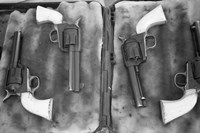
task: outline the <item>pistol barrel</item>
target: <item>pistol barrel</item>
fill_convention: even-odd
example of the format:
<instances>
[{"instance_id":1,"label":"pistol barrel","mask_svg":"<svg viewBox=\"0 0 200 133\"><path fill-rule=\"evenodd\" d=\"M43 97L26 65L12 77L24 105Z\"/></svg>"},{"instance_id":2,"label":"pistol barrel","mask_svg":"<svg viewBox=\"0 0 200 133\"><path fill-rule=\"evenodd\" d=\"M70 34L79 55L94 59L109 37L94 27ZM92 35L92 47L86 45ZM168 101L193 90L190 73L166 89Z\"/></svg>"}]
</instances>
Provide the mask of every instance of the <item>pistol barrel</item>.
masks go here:
<instances>
[{"instance_id":1,"label":"pistol barrel","mask_svg":"<svg viewBox=\"0 0 200 133\"><path fill-rule=\"evenodd\" d=\"M145 98L143 95L143 93L141 87L140 81L139 78L138 67L136 66L130 66L129 68L128 66L128 71L130 79L131 86L132 90L131 90L133 94L135 101L136 107L146 107L146 103Z\"/></svg>"},{"instance_id":2,"label":"pistol barrel","mask_svg":"<svg viewBox=\"0 0 200 133\"><path fill-rule=\"evenodd\" d=\"M80 35L79 27L76 25L75 24L71 25L67 24L66 26L67 26L64 32L63 38L64 40L64 47L69 53L69 91L76 92L81 92L79 91L83 88L83 84L80 85L80 53L81 49Z\"/></svg>"},{"instance_id":3,"label":"pistol barrel","mask_svg":"<svg viewBox=\"0 0 200 133\"><path fill-rule=\"evenodd\" d=\"M10 67L10 68L14 68L17 67L20 56L21 41L22 34L21 31L17 31L14 33L13 40L13 45L12 43L13 47L11 56Z\"/></svg>"},{"instance_id":4,"label":"pistol barrel","mask_svg":"<svg viewBox=\"0 0 200 133\"><path fill-rule=\"evenodd\" d=\"M199 21L195 21L191 27L191 31L193 40L194 48L195 48L195 52L196 56L200 56L200 22Z\"/></svg>"},{"instance_id":5,"label":"pistol barrel","mask_svg":"<svg viewBox=\"0 0 200 133\"><path fill-rule=\"evenodd\" d=\"M81 87L80 86L80 52L78 51L69 51L69 59L70 57L69 62L70 60L69 65L69 90L75 92L79 92Z\"/></svg>"}]
</instances>

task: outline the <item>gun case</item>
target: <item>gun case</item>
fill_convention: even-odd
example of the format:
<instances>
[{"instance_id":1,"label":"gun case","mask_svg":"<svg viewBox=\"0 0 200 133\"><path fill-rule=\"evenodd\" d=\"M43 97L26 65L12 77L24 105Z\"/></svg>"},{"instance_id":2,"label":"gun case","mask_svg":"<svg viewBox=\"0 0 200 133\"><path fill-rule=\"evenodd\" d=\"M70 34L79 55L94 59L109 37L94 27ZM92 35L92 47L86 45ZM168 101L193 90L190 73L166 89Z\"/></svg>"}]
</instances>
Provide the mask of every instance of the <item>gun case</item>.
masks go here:
<instances>
[{"instance_id":1,"label":"gun case","mask_svg":"<svg viewBox=\"0 0 200 133\"><path fill-rule=\"evenodd\" d=\"M38 99L45 99L50 97L54 97L53 117L53 121L48 121L25 110L22 106L18 97L11 97L7 103L0 102L0 132L7 133L90 133L95 131L99 125L99 121L101 110L99 105L103 103L100 99L101 87L103 72L106 63L102 65L106 61L111 67L109 76L106 80L111 87L111 121L108 122L115 133L130 133L134 132L139 133L198 133L200 129L199 126L199 104L188 114L167 125L162 124L159 103L159 99L178 99L182 96L182 92L175 87L173 76L180 71L184 71L186 61L194 56L191 35L189 27L193 21L200 19L199 1L193 0L189 1L185 0L166 0L157 2L149 1L118 1L109 7L105 7L103 3L96 1L82 1L70 2L66 1L60 2L29 3L25 2L14 4L7 3L0 4L1 43L3 47L2 57L0 61L0 72L1 102L5 95L4 86L5 72L7 68L11 51L13 32L19 29L23 29L23 31L22 64L30 68L31 74L39 76L41 83L34 96ZM122 42L118 39L119 35L130 35L135 33L135 27L138 21L147 13L158 5L162 5L168 22L164 25L151 28L148 33L155 35L157 44L155 48L148 51L148 59L140 67L141 84L145 95L147 99L147 107L139 109L135 108L130 89L130 84L121 51ZM84 87L79 94L67 91L69 77L68 76L69 69L68 67L69 59L68 55L61 52L58 47L49 40L49 33L54 26L51 22L41 25L37 24L35 16L36 5L53 8L64 14L65 21L72 22L77 18L81 16L81 21L80 25L82 50L81 48L80 79L84 83ZM102 56L104 52L103 46L108 46L110 51L108 56Z\"/></svg>"}]
</instances>

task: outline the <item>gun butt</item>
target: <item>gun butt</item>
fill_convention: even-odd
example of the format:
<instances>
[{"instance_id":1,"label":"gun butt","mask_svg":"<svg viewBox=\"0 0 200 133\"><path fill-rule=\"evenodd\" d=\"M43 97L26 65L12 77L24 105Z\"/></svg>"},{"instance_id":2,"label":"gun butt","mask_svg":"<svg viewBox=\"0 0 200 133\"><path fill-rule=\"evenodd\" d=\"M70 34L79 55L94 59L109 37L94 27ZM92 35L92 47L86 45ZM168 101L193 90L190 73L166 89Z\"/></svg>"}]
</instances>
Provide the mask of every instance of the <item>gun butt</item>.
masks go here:
<instances>
[{"instance_id":1,"label":"gun butt","mask_svg":"<svg viewBox=\"0 0 200 133\"><path fill-rule=\"evenodd\" d=\"M63 20L63 15L57 11L51 9L45 8L41 6L37 6L36 13L36 17L37 23L42 24L42 23L51 22L55 24L61 24Z\"/></svg>"},{"instance_id":2,"label":"gun butt","mask_svg":"<svg viewBox=\"0 0 200 133\"><path fill-rule=\"evenodd\" d=\"M157 25L163 24L166 23L166 18L163 10L161 5L158 6L143 17L140 20L137 24L136 26L136 30L137 34L143 33L148 31L149 28L154 26Z\"/></svg>"},{"instance_id":3,"label":"gun butt","mask_svg":"<svg viewBox=\"0 0 200 133\"><path fill-rule=\"evenodd\" d=\"M34 114L42 117L46 119L51 121L52 119L52 114L53 102L53 98L42 100L35 99L31 93L27 92L21 94L21 102L23 107L28 111Z\"/></svg>"},{"instance_id":4,"label":"gun butt","mask_svg":"<svg viewBox=\"0 0 200 133\"><path fill-rule=\"evenodd\" d=\"M175 119L187 113L192 110L192 109L195 105L197 101L198 96L197 93L196 89L190 89L185 91L183 97L181 99L173 101L162 100L160 101L161 111L162 119L164 124L166 124Z\"/></svg>"}]
</instances>

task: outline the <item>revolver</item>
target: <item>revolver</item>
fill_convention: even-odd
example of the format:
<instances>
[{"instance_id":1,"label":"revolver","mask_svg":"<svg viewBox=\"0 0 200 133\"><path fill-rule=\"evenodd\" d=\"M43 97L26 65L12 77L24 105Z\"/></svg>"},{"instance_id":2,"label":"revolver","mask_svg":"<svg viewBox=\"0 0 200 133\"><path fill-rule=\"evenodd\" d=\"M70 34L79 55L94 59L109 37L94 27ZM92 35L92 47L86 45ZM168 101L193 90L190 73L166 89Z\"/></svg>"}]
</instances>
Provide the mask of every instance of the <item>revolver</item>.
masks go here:
<instances>
[{"instance_id":1,"label":"revolver","mask_svg":"<svg viewBox=\"0 0 200 133\"><path fill-rule=\"evenodd\" d=\"M148 13L140 19L136 26L136 33L138 34L134 34L129 37L125 38L120 36L119 38L123 43L121 47L124 63L126 67L127 68L132 90L135 103L135 104L137 108L146 106L146 99L143 94L141 87L139 71L139 66L146 61L147 57L147 50L151 48L154 48L156 45L155 37L147 34L148 29L153 26L166 23L166 19L161 5L160 5ZM154 44L149 47L147 47L146 43L148 42L152 43Z\"/></svg>"},{"instance_id":2,"label":"revolver","mask_svg":"<svg viewBox=\"0 0 200 133\"><path fill-rule=\"evenodd\" d=\"M198 97L198 93L200 89L200 43L200 23L199 21L195 21L190 27L192 35L195 57L187 62L186 65L186 71L181 73L177 73L174 78L174 82L176 86L176 87L180 88L183 92L183 96L179 99L174 101L162 100L160 102L161 108L161 112L163 123L166 124L175 119L187 113L192 110L195 105L196 105ZM185 78L184 83L181 79L181 83L178 79L182 78L183 77Z\"/></svg>"},{"instance_id":3,"label":"revolver","mask_svg":"<svg viewBox=\"0 0 200 133\"><path fill-rule=\"evenodd\" d=\"M16 31L13 36L13 41L11 58L8 70L7 71L5 83L5 88L4 88L7 94L3 100L3 102L6 102L11 96L16 95L20 96L22 106L28 111L32 113L42 117L48 120L52 120L52 112L53 102L53 98L48 99L44 100L39 100L34 97L34 95L35 91L39 88L40 84L40 82L39 77L30 75L30 71L27 67L22 65L20 62L21 45L22 45L21 41L22 37L22 32L20 31ZM33 85L34 81L38 81L37 82L36 86Z\"/></svg>"},{"instance_id":4,"label":"revolver","mask_svg":"<svg viewBox=\"0 0 200 133\"><path fill-rule=\"evenodd\" d=\"M80 38L80 30L78 24L80 19L77 20L75 24L69 24L65 22L63 22L63 15L57 11L39 6L37 6L36 13L36 19L38 24L41 24L47 22L51 22L54 24L55 28L55 29L52 30L49 35L50 40L54 43L58 43L58 45L61 51L64 52L69 52L69 91L76 92L80 92L80 88L81 90L84 86L84 84L80 84L80 53L81 49ZM56 32L57 34L57 39L55 39L53 38Z\"/></svg>"}]
</instances>

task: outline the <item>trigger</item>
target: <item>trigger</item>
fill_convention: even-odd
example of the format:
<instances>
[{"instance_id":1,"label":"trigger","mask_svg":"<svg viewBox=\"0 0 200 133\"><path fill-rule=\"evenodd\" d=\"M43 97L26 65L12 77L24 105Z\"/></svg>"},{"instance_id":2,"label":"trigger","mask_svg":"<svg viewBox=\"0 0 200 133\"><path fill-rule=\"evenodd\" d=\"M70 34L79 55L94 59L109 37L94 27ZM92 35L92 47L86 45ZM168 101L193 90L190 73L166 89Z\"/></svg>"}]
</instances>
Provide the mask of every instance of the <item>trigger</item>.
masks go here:
<instances>
[{"instance_id":1,"label":"trigger","mask_svg":"<svg viewBox=\"0 0 200 133\"><path fill-rule=\"evenodd\" d=\"M151 35L147 35L145 38L147 49L154 48L156 45L156 38L155 37Z\"/></svg>"}]
</instances>

